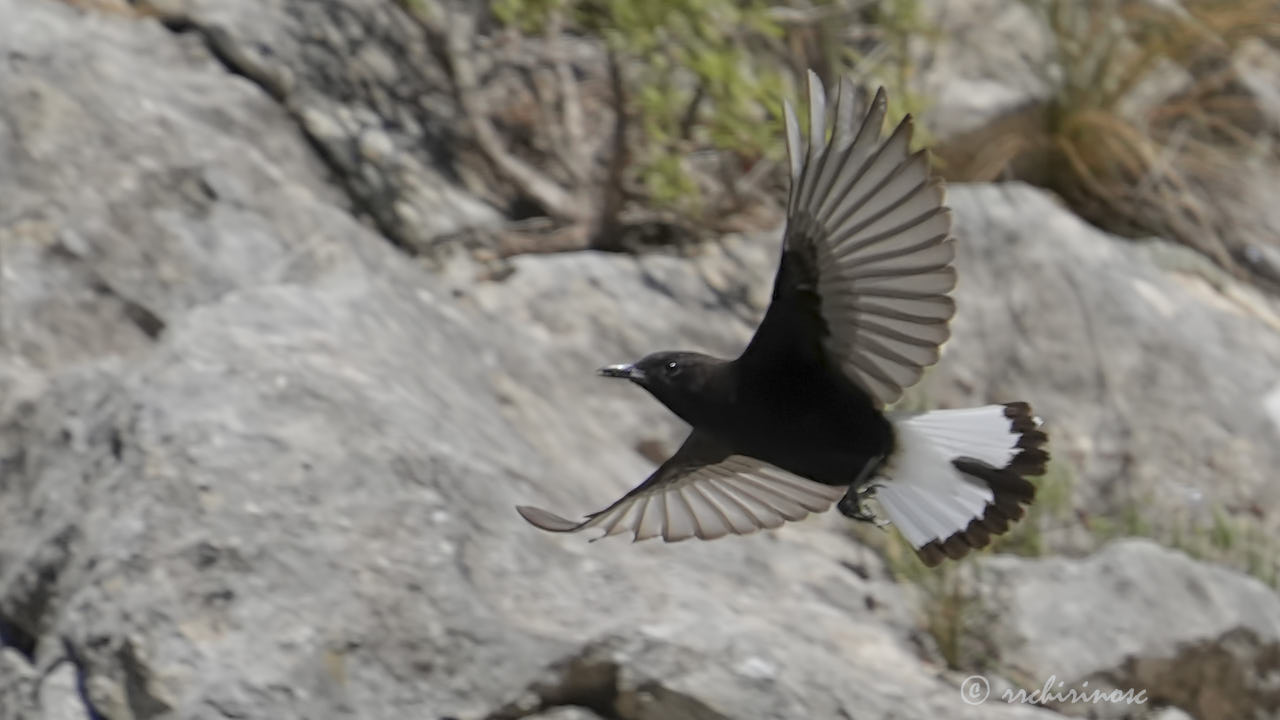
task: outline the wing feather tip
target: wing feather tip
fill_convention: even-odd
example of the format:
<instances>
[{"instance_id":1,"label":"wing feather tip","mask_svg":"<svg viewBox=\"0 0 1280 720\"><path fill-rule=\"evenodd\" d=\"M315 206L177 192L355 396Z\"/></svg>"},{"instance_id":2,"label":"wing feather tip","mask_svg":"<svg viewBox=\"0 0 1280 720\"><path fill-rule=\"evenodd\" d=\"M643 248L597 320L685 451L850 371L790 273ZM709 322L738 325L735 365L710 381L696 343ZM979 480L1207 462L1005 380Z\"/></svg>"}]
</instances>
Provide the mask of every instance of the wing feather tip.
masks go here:
<instances>
[{"instance_id":1,"label":"wing feather tip","mask_svg":"<svg viewBox=\"0 0 1280 720\"><path fill-rule=\"evenodd\" d=\"M581 522L574 522L549 511L530 506L516 506L517 511L523 519L532 525L546 531L566 533L580 530L585 525L585 521Z\"/></svg>"},{"instance_id":2,"label":"wing feather tip","mask_svg":"<svg viewBox=\"0 0 1280 720\"><path fill-rule=\"evenodd\" d=\"M872 104L871 102L873 108L883 107L887 107L887 94L886 90L883 86L879 86L876 91L873 97Z\"/></svg>"}]
</instances>

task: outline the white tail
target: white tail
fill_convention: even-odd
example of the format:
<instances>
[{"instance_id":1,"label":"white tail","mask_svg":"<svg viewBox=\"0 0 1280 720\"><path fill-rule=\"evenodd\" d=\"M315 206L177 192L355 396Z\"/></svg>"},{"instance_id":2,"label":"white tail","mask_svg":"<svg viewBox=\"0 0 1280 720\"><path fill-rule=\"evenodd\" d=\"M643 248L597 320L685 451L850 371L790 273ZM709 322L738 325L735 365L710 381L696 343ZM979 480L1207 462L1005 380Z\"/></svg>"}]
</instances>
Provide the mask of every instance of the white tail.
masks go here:
<instances>
[{"instance_id":1,"label":"white tail","mask_svg":"<svg viewBox=\"0 0 1280 720\"><path fill-rule=\"evenodd\" d=\"M991 536L1000 534L1024 514L1021 505L1033 502L1035 489L1023 476L1043 474L1048 455L1040 446L1048 439L1039 429L1040 422L1024 402L955 410L944 410L893 418L897 444L893 455L887 459L874 483L876 499L927 565L936 565L945 556L956 558L988 544Z\"/></svg>"}]
</instances>

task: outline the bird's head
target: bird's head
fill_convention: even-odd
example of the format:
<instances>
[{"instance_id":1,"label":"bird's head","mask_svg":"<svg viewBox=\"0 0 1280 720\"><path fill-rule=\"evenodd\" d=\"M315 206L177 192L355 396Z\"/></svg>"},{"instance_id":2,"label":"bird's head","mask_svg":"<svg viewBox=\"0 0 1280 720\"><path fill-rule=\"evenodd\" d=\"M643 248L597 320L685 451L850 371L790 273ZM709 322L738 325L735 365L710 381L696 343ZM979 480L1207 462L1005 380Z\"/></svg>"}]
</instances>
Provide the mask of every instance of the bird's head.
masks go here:
<instances>
[{"instance_id":1,"label":"bird's head","mask_svg":"<svg viewBox=\"0 0 1280 720\"><path fill-rule=\"evenodd\" d=\"M724 361L700 353L684 352L660 352L651 354L632 364L612 365L599 369L602 376L627 379L642 387L669 408L689 421L694 422L689 416L698 406L698 400L708 400L707 395L718 391L723 384L717 381L720 377Z\"/></svg>"}]
</instances>

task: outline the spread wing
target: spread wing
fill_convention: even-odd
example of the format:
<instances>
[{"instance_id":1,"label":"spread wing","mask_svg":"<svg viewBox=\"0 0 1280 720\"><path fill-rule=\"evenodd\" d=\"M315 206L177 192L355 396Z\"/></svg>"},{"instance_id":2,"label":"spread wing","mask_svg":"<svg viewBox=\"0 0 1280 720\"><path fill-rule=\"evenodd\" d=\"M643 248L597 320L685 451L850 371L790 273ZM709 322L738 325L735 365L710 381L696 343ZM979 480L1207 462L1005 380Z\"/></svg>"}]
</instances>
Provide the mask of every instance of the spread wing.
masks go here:
<instances>
[{"instance_id":1,"label":"spread wing","mask_svg":"<svg viewBox=\"0 0 1280 720\"><path fill-rule=\"evenodd\" d=\"M604 537L630 533L636 541L660 536L669 543L694 537L709 540L731 534L744 535L762 528L775 528L787 521L801 520L811 513L823 512L841 497L847 488L824 485L796 476L759 460L730 452L707 434L694 429L679 450L643 482L614 503L577 523L542 509L525 506L516 507L521 516L536 527L553 532L576 532L590 528L602 528Z\"/></svg>"},{"instance_id":2,"label":"spread wing","mask_svg":"<svg viewBox=\"0 0 1280 720\"><path fill-rule=\"evenodd\" d=\"M911 121L909 116L885 139L881 132L887 105L883 90L878 92L861 124L853 116L854 86L845 78L839 86L833 131L827 139L825 94L817 75L809 73L810 132L807 151L803 150L800 129L790 104L785 106L791 185L783 252L771 305L744 357L761 348L799 347L822 353L882 406L893 402L939 358L939 347L949 336L948 324L955 310L949 294L955 283L950 211L945 207L942 180L932 177L926 152L910 153Z\"/></svg>"}]
</instances>

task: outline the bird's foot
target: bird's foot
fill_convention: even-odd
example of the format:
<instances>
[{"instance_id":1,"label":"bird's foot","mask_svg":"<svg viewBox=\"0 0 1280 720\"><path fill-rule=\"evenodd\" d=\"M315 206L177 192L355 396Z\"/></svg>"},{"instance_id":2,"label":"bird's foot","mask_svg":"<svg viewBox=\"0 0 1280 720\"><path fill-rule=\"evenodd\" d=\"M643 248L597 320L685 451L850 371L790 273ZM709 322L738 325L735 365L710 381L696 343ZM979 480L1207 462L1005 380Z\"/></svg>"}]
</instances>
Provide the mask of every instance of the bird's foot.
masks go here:
<instances>
[{"instance_id":1,"label":"bird's foot","mask_svg":"<svg viewBox=\"0 0 1280 720\"><path fill-rule=\"evenodd\" d=\"M855 486L850 488L837 504L837 508L843 515L857 521L873 523L881 527L887 522L878 520L877 516L865 506L865 499L874 495L875 486L866 486L859 488Z\"/></svg>"},{"instance_id":2,"label":"bird's foot","mask_svg":"<svg viewBox=\"0 0 1280 720\"><path fill-rule=\"evenodd\" d=\"M875 485L869 482L882 464L884 459L884 455L873 458L865 464L852 484L837 506L840 512L847 517L862 522L869 522L881 527L889 523L877 519L877 516L864 505L864 500L874 495Z\"/></svg>"}]
</instances>

